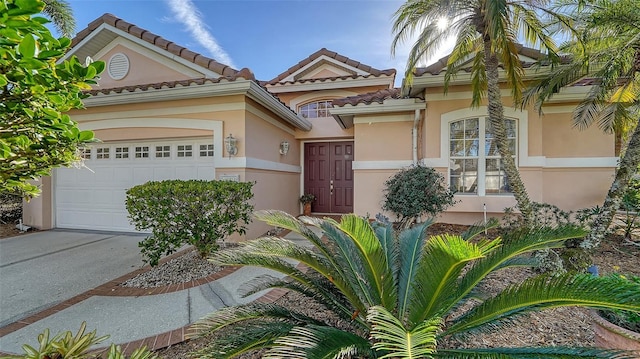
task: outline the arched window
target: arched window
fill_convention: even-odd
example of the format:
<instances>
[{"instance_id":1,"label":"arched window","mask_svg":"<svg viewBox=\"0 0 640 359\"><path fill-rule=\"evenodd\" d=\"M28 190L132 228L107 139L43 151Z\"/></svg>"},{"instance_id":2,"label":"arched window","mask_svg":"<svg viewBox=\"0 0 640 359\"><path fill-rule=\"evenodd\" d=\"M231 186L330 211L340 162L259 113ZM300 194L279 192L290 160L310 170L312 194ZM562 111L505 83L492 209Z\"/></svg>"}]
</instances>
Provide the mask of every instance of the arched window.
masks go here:
<instances>
[{"instance_id":1,"label":"arched window","mask_svg":"<svg viewBox=\"0 0 640 359\"><path fill-rule=\"evenodd\" d=\"M488 118L473 117L454 121L449 123L449 179L450 187L460 193L484 195L489 194L511 193L504 168L491 128ZM517 121L513 119L505 119L505 122L509 144L513 155L517 160Z\"/></svg>"},{"instance_id":2,"label":"arched window","mask_svg":"<svg viewBox=\"0 0 640 359\"><path fill-rule=\"evenodd\" d=\"M329 117L331 116L329 110L332 106L331 100L321 100L307 103L299 106L298 108L298 112L302 117L307 118L312 118Z\"/></svg>"}]
</instances>

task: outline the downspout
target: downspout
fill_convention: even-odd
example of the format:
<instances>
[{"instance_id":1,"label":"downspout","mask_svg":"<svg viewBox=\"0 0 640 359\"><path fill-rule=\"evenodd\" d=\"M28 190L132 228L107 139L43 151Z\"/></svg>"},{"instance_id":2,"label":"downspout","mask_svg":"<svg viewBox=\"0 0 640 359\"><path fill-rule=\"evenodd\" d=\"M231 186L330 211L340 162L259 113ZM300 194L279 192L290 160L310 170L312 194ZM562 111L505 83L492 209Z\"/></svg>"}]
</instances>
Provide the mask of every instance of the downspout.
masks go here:
<instances>
[{"instance_id":1,"label":"downspout","mask_svg":"<svg viewBox=\"0 0 640 359\"><path fill-rule=\"evenodd\" d=\"M421 118L420 112L420 108L415 110L414 121L412 131L412 152L413 156L412 161L413 161L413 165L417 165L418 163L418 131Z\"/></svg>"}]
</instances>

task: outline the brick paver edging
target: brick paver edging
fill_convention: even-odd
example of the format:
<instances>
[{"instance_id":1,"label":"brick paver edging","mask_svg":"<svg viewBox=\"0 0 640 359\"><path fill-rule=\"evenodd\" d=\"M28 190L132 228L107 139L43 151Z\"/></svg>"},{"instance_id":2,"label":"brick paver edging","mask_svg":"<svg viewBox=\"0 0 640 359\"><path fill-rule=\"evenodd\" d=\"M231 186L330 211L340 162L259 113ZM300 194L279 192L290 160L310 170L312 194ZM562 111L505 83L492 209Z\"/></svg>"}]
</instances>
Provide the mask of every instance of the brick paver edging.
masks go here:
<instances>
[{"instance_id":1,"label":"brick paver edging","mask_svg":"<svg viewBox=\"0 0 640 359\"><path fill-rule=\"evenodd\" d=\"M120 284L134 277L151 269L150 265L145 266L103 284L95 288L75 296L53 306L32 315L0 328L0 337L4 336L61 311L81 302L93 296L136 296L153 295L173 292L198 286L223 277L232 273L239 269L239 267L226 267L219 271L206 277L183 283L153 288L132 288L119 286ZM163 264L192 250L193 249L185 249L166 257L159 261L159 265ZM1 351L0 354L5 355Z\"/></svg>"},{"instance_id":2,"label":"brick paver edging","mask_svg":"<svg viewBox=\"0 0 640 359\"><path fill-rule=\"evenodd\" d=\"M184 283L177 284L154 288L132 288L119 286L120 284L134 277L151 269L148 264L138 269L64 301L54 306L10 324L0 328L0 338L83 301L93 296L138 296L164 294L191 288L222 278L238 270L240 266L226 267L211 275ZM183 327L146 338L126 343L120 345L124 352L128 355L138 348L145 346L151 350L159 350L188 340L187 335L192 324ZM285 289L277 288L271 290L254 301L260 303L272 303L279 299L289 291ZM161 259L159 265L178 257L193 249L186 249ZM283 237L291 231L287 230L278 235ZM0 351L0 356L15 355ZM298 269L305 269L305 265L299 264Z\"/></svg>"}]
</instances>

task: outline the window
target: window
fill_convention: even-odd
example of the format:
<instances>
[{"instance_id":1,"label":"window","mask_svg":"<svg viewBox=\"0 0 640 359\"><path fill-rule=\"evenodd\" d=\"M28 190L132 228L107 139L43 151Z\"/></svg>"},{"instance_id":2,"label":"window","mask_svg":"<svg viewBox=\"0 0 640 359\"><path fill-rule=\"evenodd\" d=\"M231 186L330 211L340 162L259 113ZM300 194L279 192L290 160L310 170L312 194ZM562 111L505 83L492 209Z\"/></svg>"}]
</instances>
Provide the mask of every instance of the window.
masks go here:
<instances>
[{"instance_id":1,"label":"window","mask_svg":"<svg viewBox=\"0 0 640 359\"><path fill-rule=\"evenodd\" d=\"M90 160L91 158L91 148L82 148L80 152L80 156L83 160L84 159Z\"/></svg>"},{"instance_id":2,"label":"window","mask_svg":"<svg viewBox=\"0 0 640 359\"><path fill-rule=\"evenodd\" d=\"M208 144L206 145L200 145L199 148L199 153L200 157L213 157L214 155L214 145L212 144Z\"/></svg>"},{"instance_id":3,"label":"window","mask_svg":"<svg viewBox=\"0 0 640 359\"><path fill-rule=\"evenodd\" d=\"M155 157L158 158L166 158L170 157L170 152L171 146L167 146L156 146L156 150Z\"/></svg>"},{"instance_id":4,"label":"window","mask_svg":"<svg viewBox=\"0 0 640 359\"><path fill-rule=\"evenodd\" d=\"M488 118L468 118L449 123L449 160L450 164L449 175L450 187L459 193L476 194L480 195L510 193L510 189L499 152L489 123ZM517 124L515 120L507 119L505 123L510 148L516 159L517 149Z\"/></svg>"},{"instance_id":5,"label":"window","mask_svg":"<svg viewBox=\"0 0 640 359\"><path fill-rule=\"evenodd\" d=\"M305 104L299 107L298 112L302 117L307 118L312 118L327 117L331 116L329 110L332 106L332 102L329 100L325 100L321 101L318 101Z\"/></svg>"},{"instance_id":6,"label":"window","mask_svg":"<svg viewBox=\"0 0 640 359\"><path fill-rule=\"evenodd\" d=\"M109 152L110 148L108 147L101 147L96 149L96 159L109 159Z\"/></svg>"},{"instance_id":7,"label":"window","mask_svg":"<svg viewBox=\"0 0 640 359\"><path fill-rule=\"evenodd\" d=\"M177 148L177 157L192 157L193 155L192 145L178 145Z\"/></svg>"},{"instance_id":8,"label":"window","mask_svg":"<svg viewBox=\"0 0 640 359\"><path fill-rule=\"evenodd\" d=\"M138 146L140 147L135 147L135 158L148 158L149 156L149 147L147 146Z\"/></svg>"},{"instance_id":9,"label":"window","mask_svg":"<svg viewBox=\"0 0 640 359\"><path fill-rule=\"evenodd\" d=\"M128 159L129 157L129 148L127 147L116 147L115 150L115 158L118 159Z\"/></svg>"}]
</instances>

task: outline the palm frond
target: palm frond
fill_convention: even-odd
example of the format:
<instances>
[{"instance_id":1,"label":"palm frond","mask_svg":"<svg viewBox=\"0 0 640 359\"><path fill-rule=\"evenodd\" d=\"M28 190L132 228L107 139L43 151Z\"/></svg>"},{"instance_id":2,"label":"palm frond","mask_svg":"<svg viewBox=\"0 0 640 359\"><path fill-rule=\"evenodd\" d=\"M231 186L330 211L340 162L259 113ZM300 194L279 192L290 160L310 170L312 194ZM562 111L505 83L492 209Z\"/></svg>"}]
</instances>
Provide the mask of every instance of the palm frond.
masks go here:
<instances>
[{"instance_id":1,"label":"palm frond","mask_svg":"<svg viewBox=\"0 0 640 359\"><path fill-rule=\"evenodd\" d=\"M364 327L364 321L358 316L353 315L358 310L352 307L340 291L336 290L332 283L324 278L316 278L310 276L308 285L304 284L300 282L277 278L267 275L257 277L244 285L240 289L240 294L246 296L254 294L266 289L277 288L292 290L321 304L346 321L352 321L362 327Z\"/></svg>"},{"instance_id":2,"label":"palm frond","mask_svg":"<svg viewBox=\"0 0 640 359\"><path fill-rule=\"evenodd\" d=\"M232 307L226 307L211 313L195 322L191 327L187 334L187 338L193 338L203 336L220 330L227 327L239 325L243 323L255 320L262 320L269 318L275 321L279 321L291 323L295 325L311 323L321 326L321 322L301 313L289 309L284 307L271 304L252 303L250 304Z\"/></svg>"},{"instance_id":3,"label":"palm frond","mask_svg":"<svg viewBox=\"0 0 640 359\"><path fill-rule=\"evenodd\" d=\"M513 316L523 314L531 311L568 306L576 306L627 310L640 312L640 285L633 283L622 283L588 275L565 275L556 277L542 276L528 279L521 283L509 287L493 298L487 300L475 308L456 320L455 324L445 330L445 335L460 333L479 328L486 324L495 325Z\"/></svg>"},{"instance_id":4,"label":"palm frond","mask_svg":"<svg viewBox=\"0 0 640 359\"><path fill-rule=\"evenodd\" d=\"M533 348L490 348L468 349L441 349L433 355L435 358L458 359L537 359L541 358L556 359L572 359L576 358L593 359L627 359L636 358L635 354L627 352L616 350L589 348L563 347L537 347Z\"/></svg>"},{"instance_id":5,"label":"palm frond","mask_svg":"<svg viewBox=\"0 0 640 359\"><path fill-rule=\"evenodd\" d=\"M338 246L347 249L346 243L356 251L349 251L344 255L352 257L353 261L357 262L360 269L357 273L366 284L369 289L368 297L369 301L368 306L380 304L390 307L395 306L396 298L397 293L393 279L393 272L390 265L387 261L385 251L377 237L375 232L367 220L353 214L343 216L340 223L328 221L327 219L326 223L336 227L344 236L340 235L336 237L338 240ZM328 236L330 236L326 226L322 226Z\"/></svg>"},{"instance_id":6,"label":"palm frond","mask_svg":"<svg viewBox=\"0 0 640 359\"><path fill-rule=\"evenodd\" d=\"M408 230L402 231L399 236L399 270L397 282L398 284L398 306L397 311L400 318L404 318L407 313L408 309L411 304L413 285L420 261L423 255L423 249L426 242L426 230L431 223L426 223L414 227Z\"/></svg>"},{"instance_id":7,"label":"palm frond","mask_svg":"<svg viewBox=\"0 0 640 359\"><path fill-rule=\"evenodd\" d=\"M491 229L497 228L500 224L497 218L492 218L487 221L486 225L484 222L478 222L472 225L466 230L462 233L460 235L463 239L469 241Z\"/></svg>"},{"instance_id":8,"label":"palm frond","mask_svg":"<svg viewBox=\"0 0 640 359\"><path fill-rule=\"evenodd\" d=\"M287 336L278 338L263 358L268 359L285 359L289 358L293 359L306 358L336 358L343 357L347 355L354 356L358 354L364 357L368 356L375 357L375 355L371 349L369 341L357 335L334 328L311 325L303 327L294 327Z\"/></svg>"},{"instance_id":9,"label":"palm frond","mask_svg":"<svg viewBox=\"0 0 640 359\"><path fill-rule=\"evenodd\" d=\"M416 279L412 285L414 294L409 311L408 319L412 326L438 314L444 309L451 305L451 293L455 293L458 278L465 265L469 262L482 257L483 253L477 245L466 241L458 236L440 235L431 237L425 246L424 253L419 264Z\"/></svg>"},{"instance_id":10,"label":"palm frond","mask_svg":"<svg viewBox=\"0 0 640 359\"><path fill-rule=\"evenodd\" d=\"M565 241L569 239L582 237L586 234L585 230L572 226L568 225L555 228L544 228L533 230L520 231L506 234L501 246L497 248L481 260L474 262L472 266L461 278L456 289L456 299L452 303L456 303L464 298L490 273L503 268L517 264L524 264L518 258L525 254L538 250L550 248L558 248L562 247Z\"/></svg>"},{"instance_id":11,"label":"palm frond","mask_svg":"<svg viewBox=\"0 0 640 359\"><path fill-rule=\"evenodd\" d=\"M200 359L217 359L232 358L247 352L271 347L276 339L287 335L294 326L290 323L264 320L248 323L244 323L231 327L217 338L217 340L211 341L208 346L191 354Z\"/></svg>"},{"instance_id":12,"label":"palm frond","mask_svg":"<svg viewBox=\"0 0 640 359\"><path fill-rule=\"evenodd\" d=\"M422 322L413 329L408 329L391 313L383 307L379 306L374 306L369 309L367 319L371 324L371 336L376 342L372 345L375 350L384 354L379 358L426 358L435 352L437 343L436 338L442 324L442 318L433 318Z\"/></svg>"},{"instance_id":13,"label":"palm frond","mask_svg":"<svg viewBox=\"0 0 640 359\"><path fill-rule=\"evenodd\" d=\"M63 0L42 0L45 4L43 11L44 14L51 19L56 29L61 35L70 38L74 36L76 24L72 9L69 3Z\"/></svg>"},{"instance_id":14,"label":"palm frond","mask_svg":"<svg viewBox=\"0 0 640 359\"><path fill-rule=\"evenodd\" d=\"M286 229L301 235L308 240L324 255L328 258L332 257L325 245L315 233L302 222L289 214L285 212L276 210L261 210L254 212L254 216L259 220L264 222L270 225Z\"/></svg>"}]
</instances>

